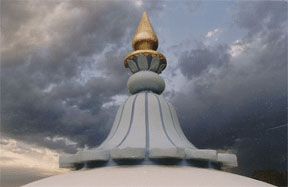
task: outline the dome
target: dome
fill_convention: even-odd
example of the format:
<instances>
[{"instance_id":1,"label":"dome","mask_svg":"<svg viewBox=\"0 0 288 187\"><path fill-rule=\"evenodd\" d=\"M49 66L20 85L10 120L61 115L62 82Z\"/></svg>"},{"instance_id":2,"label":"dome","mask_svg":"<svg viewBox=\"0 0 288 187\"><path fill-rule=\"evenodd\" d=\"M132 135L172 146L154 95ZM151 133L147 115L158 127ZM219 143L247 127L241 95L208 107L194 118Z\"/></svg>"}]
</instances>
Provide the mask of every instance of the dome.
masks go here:
<instances>
[{"instance_id":1,"label":"dome","mask_svg":"<svg viewBox=\"0 0 288 187\"><path fill-rule=\"evenodd\" d=\"M256 186L269 187L273 185L238 175L211 169L206 169L184 166L148 166L143 165L139 166L131 166L127 167L119 166L114 166L84 170L75 171L51 177L25 185L25 187L46 187L51 186L55 187L76 186L147 186L221 186L221 187L225 186L229 187L236 186L247 186L251 187Z\"/></svg>"}]
</instances>

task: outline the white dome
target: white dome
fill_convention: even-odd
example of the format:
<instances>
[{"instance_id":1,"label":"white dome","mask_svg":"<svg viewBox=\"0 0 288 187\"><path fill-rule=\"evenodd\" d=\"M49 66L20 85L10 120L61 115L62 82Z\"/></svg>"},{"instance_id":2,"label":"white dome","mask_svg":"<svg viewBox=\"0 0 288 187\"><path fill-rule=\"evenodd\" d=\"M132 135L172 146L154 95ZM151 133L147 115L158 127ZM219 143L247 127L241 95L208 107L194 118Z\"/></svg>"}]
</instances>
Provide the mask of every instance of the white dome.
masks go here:
<instances>
[{"instance_id":1,"label":"white dome","mask_svg":"<svg viewBox=\"0 0 288 187\"><path fill-rule=\"evenodd\" d=\"M44 179L25 185L25 187L47 187L82 186L157 186L227 186L231 187L238 186L248 187L257 186L274 186L269 184L246 177L225 172L209 169L205 169L183 166L166 166L144 165L139 166L131 166L127 167L123 166L116 166L106 167L84 170L73 171L68 173L55 176Z\"/></svg>"}]
</instances>

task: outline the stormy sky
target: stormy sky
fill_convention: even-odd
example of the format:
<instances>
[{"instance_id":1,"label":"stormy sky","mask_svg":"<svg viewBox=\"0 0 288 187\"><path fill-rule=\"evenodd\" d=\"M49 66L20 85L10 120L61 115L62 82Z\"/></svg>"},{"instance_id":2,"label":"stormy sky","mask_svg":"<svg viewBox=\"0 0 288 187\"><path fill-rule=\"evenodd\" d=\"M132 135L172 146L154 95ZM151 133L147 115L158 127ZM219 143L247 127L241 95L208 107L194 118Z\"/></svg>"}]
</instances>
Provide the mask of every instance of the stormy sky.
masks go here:
<instances>
[{"instance_id":1,"label":"stormy sky","mask_svg":"<svg viewBox=\"0 0 288 187\"><path fill-rule=\"evenodd\" d=\"M130 74L123 66L124 57L132 50L131 41L143 11L147 12L159 40L159 51L166 56L168 63L166 70L161 74L167 85L163 95L175 106L182 127L187 137L196 147L228 150L238 155L239 166L233 172L251 177L253 171L267 169L282 171L287 170L287 10L287 1L247 1L241 2L221 1L97 1L1 0L1 158L1 182L3 186L15 186L29 182L45 176L67 171L57 169L57 153L74 153L78 150L98 146L104 139L110 130L117 108L129 95L126 84Z\"/></svg>"}]
</instances>

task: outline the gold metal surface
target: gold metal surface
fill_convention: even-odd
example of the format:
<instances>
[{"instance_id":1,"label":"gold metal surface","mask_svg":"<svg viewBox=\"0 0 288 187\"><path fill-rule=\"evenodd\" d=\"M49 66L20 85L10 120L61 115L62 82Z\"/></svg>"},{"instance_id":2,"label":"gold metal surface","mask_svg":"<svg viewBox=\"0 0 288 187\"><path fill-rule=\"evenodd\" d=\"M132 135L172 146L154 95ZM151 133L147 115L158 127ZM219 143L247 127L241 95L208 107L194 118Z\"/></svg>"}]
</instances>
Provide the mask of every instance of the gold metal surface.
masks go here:
<instances>
[{"instance_id":1,"label":"gold metal surface","mask_svg":"<svg viewBox=\"0 0 288 187\"><path fill-rule=\"evenodd\" d=\"M141 19L139 23L136 31L133 38L132 42L132 46L134 50L146 50L144 49L153 50L157 50L158 46L158 39L154 31L146 12L144 12Z\"/></svg>"},{"instance_id":2,"label":"gold metal surface","mask_svg":"<svg viewBox=\"0 0 288 187\"><path fill-rule=\"evenodd\" d=\"M132 46L134 50L134 52L132 52L125 57L124 64L125 67L128 68L127 60L129 59L132 60L136 55L136 57L140 54L142 54L146 56L151 55L152 55L152 57L159 55L159 58L162 59L165 66L166 68L167 63L166 59L164 55L157 51L156 51L158 47L158 39L154 31L146 12L144 12L141 19L139 23L136 31L132 40Z\"/></svg>"},{"instance_id":3,"label":"gold metal surface","mask_svg":"<svg viewBox=\"0 0 288 187\"><path fill-rule=\"evenodd\" d=\"M137 55L142 54L146 56L151 55L153 57L159 55L159 58L164 60L164 64L168 64L166 62L166 57L164 55L157 51L151 50L139 50L132 52L125 57L124 64L126 68L128 67L127 60L130 59L128 60L133 60L134 55L135 56L139 56Z\"/></svg>"}]
</instances>

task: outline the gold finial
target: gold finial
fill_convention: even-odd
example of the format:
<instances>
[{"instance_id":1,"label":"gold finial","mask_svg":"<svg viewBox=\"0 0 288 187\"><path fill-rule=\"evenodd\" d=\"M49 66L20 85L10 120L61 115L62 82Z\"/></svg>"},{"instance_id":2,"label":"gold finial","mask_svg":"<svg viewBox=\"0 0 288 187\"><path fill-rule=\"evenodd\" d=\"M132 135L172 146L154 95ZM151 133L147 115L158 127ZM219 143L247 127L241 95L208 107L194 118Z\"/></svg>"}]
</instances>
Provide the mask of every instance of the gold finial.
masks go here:
<instances>
[{"instance_id":1,"label":"gold finial","mask_svg":"<svg viewBox=\"0 0 288 187\"><path fill-rule=\"evenodd\" d=\"M125 57L124 61L124 65L125 67L130 69L132 73L135 73L141 70L146 70L153 71L159 74L166 68L167 64L167 63L166 59L164 55L157 51L156 51L158 47L158 39L156 35L150 22L146 12L144 12L138 26L133 38L132 42L132 46L134 50L135 51L130 53ZM147 57L149 56L153 58L153 59Z\"/></svg>"},{"instance_id":2,"label":"gold finial","mask_svg":"<svg viewBox=\"0 0 288 187\"><path fill-rule=\"evenodd\" d=\"M132 46L134 50L157 50L158 46L158 39L154 31L146 12L144 12L141 19L139 23L136 31L133 38L132 42Z\"/></svg>"}]
</instances>

